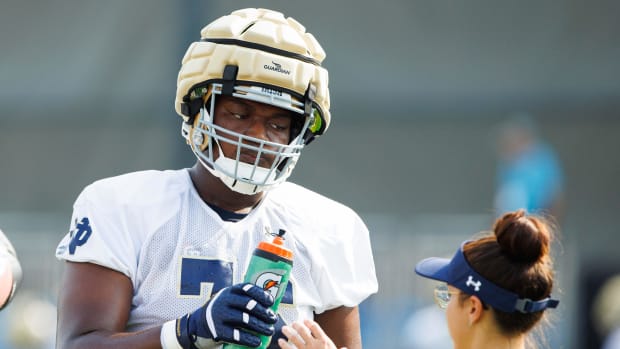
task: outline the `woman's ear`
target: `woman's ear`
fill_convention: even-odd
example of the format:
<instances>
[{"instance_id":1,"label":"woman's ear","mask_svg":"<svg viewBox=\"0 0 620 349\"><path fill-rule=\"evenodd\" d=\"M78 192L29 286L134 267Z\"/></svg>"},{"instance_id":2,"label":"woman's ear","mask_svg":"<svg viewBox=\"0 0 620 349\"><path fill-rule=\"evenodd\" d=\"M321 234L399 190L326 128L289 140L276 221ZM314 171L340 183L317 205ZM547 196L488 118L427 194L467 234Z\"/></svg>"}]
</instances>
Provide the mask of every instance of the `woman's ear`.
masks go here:
<instances>
[{"instance_id":1,"label":"woman's ear","mask_svg":"<svg viewBox=\"0 0 620 349\"><path fill-rule=\"evenodd\" d=\"M478 322L482 317L483 311L484 309L483 304L480 299L476 296L472 295L468 299L466 304L468 308L468 320L470 326Z\"/></svg>"}]
</instances>

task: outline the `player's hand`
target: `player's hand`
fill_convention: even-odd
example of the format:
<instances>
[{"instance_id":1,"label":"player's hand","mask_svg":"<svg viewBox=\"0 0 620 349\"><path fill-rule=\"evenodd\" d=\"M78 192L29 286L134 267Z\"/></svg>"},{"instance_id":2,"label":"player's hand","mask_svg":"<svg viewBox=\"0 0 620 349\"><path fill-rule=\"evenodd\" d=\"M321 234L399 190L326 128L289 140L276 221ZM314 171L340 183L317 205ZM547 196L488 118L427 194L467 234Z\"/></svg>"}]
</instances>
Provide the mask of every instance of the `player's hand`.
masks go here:
<instances>
[{"instance_id":1,"label":"player's hand","mask_svg":"<svg viewBox=\"0 0 620 349\"><path fill-rule=\"evenodd\" d=\"M191 348L204 349L213 346L213 342L227 342L256 348L261 343L258 334L270 336L274 334L274 325L277 320L277 315L269 308L274 302L273 297L261 288L247 282L222 289L203 306L192 313L177 320L177 339L183 348Z\"/></svg>"},{"instance_id":2,"label":"player's hand","mask_svg":"<svg viewBox=\"0 0 620 349\"><path fill-rule=\"evenodd\" d=\"M303 324L295 321L292 326L284 326L282 330L285 335L288 339L288 343L285 339L279 339L278 343L281 349L338 349L335 345L316 322L311 320L304 320ZM347 349L343 347L342 349Z\"/></svg>"},{"instance_id":3,"label":"player's hand","mask_svg":"<svg viewBox=\"0 0 620 349\"><path fill-rule=\"evenodd\" d=\"M286 338L282 330L284 326L287 326L286 322L284 321L282 317L278 314L278 319L275 325L274 326L274 333L272 336L268 346L267 345L267 349L279 349L280 347L278 343L279 338L286 340Z\"/></svg>"}]
</instances>

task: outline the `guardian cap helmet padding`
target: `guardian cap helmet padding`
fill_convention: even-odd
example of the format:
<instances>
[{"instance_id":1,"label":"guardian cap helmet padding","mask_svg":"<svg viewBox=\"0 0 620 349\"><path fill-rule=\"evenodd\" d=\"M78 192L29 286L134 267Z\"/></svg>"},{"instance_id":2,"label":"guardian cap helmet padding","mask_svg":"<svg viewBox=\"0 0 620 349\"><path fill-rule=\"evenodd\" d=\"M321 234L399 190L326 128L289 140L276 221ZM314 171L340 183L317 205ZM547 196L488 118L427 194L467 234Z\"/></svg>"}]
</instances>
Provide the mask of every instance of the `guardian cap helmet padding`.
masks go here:
<instances>
[{"instance_id":1,"label":"guardian cap helmet padding","mask_svg":"<svg viewBox=\"0 0 620 349\"><path fill-rule=\"evenodd\" d=\"M175 109L183 119L182 133L200 162L233 190L246 194L253 194L285 181L290 175L304 146L325 132L330 124L328 78L327 70L319 66L325 57L325 52L313 36L297 21L278 12L264 9L243 9L219 18L201 30L201 41L192 43L185 54L178 77ZM291 135L289 144L283 145L246 136L223 128L213 124L215 101L218 95L226 95L268 104L292 111L300 117L292 123L298 126ZM258 152L257 160L253 165L223 156L217 144L223 141ZM270 168L258 167L258 160L265 152L274 155L276 159Z\"/></svg>"}]
</instances>

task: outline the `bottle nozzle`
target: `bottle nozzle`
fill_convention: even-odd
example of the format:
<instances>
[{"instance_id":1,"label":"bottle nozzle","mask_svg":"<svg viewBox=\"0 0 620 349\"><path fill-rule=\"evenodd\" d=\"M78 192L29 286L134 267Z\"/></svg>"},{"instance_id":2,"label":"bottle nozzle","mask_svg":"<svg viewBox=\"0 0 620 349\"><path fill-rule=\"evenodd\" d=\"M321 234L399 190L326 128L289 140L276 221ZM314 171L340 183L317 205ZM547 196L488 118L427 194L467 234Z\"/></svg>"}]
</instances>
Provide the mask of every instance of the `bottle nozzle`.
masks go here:
<instances>
[{"instance_id":1,"label":"bottle nozzle","mask_svg":"<svg viewBox=\"0 0 620 349\"><path fill-rule=\"evenodd\" d=\"M293 255L292 251L291 251L284 247L284 237L283 237L286 232L284 229L280 229L276 235L272 233L273 239L271 242L264 241L259 244L258 249L259 249L273 253L285 258L285 259L292 260Z\"/></svg>"},{"instance_id":2,"label":"bottle nozzle","mask_svg":"<svg viewBox=\"0 0 620 349\"><path fill-rule=\"evenodd\" d=\"M284 237L283 237L286 232L284 229L279 229L278 233L274 236L273 243L279 245L283 245Z\"/></svg>"}]
</instances>

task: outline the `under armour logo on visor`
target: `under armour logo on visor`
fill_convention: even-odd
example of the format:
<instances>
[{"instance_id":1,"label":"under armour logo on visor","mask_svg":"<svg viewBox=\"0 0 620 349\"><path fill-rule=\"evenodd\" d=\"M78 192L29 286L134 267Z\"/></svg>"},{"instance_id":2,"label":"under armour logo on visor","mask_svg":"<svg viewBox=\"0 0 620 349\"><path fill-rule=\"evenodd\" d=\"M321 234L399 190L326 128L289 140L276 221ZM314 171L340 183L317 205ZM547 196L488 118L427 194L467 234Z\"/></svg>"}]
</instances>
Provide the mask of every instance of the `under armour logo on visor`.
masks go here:
<instances>
[{"instance_id":1,"label":"under armour logo on visor","mask_svg":"<svg viewBox=\"0 0 620 349\"><path fill-rule=\"evenodd\" d=\"M466 286L473 286L476 292L480 290L480 288L482 285L481 281L474 281L472 276L471 274L468 278L468 279L466 282Z\"/></svg>"}]
</instances>

